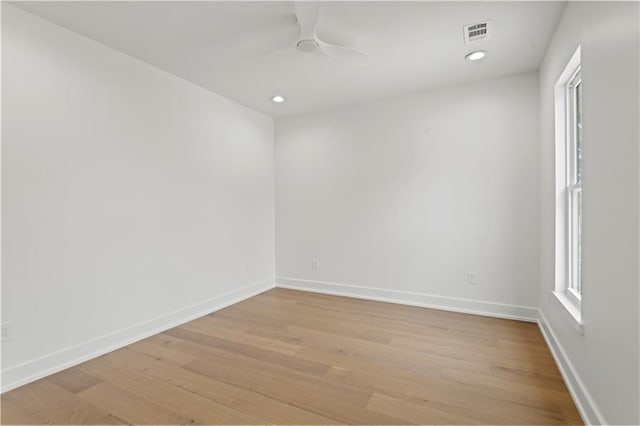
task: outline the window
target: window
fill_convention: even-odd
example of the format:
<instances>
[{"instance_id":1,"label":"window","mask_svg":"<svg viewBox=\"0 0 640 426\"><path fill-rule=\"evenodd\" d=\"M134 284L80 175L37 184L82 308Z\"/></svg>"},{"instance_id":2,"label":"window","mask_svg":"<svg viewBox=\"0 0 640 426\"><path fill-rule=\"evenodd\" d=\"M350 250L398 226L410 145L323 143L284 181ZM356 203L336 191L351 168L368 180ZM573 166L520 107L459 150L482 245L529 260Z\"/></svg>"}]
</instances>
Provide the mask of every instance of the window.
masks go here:
<instances>
[{"instance_id":1,"label":"window","mask_svg":"<svg viewBox=\"0 0 640 426\"><path fill-rule=\"evenodd\" d=\"M580 50L579 46L555 86L556 165L556 284L554 294L575 320L581 325L581 304L583 284L582 239L582 167L583 163L582 124L582 97L583 91L580 61Z\"/></svg>"},{"instance_id":2,"label":"window","mask_svg":"<svg viewBox=\"0 0 640 426\"><path fill-rule=\"evenodd\" d=\"M581 296L582 284L582 255L581 250L582 205L582 87L580 67L567 85L567 98L568 102L567 109L567 150L566 165L567 175L566 179L567 185L567 213L568 270L567 284L569 294L579 300Z\"/></svg>"}]
</instances>

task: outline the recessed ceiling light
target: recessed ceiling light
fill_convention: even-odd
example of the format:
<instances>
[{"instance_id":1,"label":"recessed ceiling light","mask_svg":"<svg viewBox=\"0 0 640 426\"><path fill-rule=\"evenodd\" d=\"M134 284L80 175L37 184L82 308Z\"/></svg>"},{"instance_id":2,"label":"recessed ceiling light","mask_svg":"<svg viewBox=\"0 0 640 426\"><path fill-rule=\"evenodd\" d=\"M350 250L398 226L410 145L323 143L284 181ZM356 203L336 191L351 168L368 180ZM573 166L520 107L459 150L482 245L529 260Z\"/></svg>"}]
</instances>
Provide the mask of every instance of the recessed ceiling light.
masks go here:
<instances>
[{"instance_id":1,"label":"recessed ceiling light","mask_svg":"<svg viewBox=\"0 0 640 426\"><path fill-rule=\"evenodd\" d=\"M285 98L283 96L279 95L276 95L272 97L271 100L276 103L281 103L285 101Z\"/></svg>"},{"instance_id":2,"label":"recessed ceiling light","mask_svg":"<svg viewBox=\"0 0 640 426\"><path fill-rule=\"evenodd\" d=\"M476 61L481 59L485 57L486 53L485 51L475 51L466 55L465 58L466 59L470 61Z\"/></svg>"}]
</instances>

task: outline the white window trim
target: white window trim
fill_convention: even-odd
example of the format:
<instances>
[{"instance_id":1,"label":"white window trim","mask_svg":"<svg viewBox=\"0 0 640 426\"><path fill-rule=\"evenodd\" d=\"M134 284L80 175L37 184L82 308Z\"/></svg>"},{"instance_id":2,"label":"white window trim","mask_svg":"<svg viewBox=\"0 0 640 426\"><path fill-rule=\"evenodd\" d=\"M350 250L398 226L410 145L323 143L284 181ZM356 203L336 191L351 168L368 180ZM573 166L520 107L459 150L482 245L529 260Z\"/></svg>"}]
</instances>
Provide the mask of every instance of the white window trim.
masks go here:
<instances>
[{"instance_id":1,"label":"white window trim","mask_svg":"<svg viewBox=\"0 0 640 426\"><path fill-rule=\"evenodd\" d=\"M552 291L550 293L553 299L560 304L562 312L564 312L566 317L578 334L583 335L584 333L584 324L581 317L581 310L577 308L575 304L567 296L567 292Z\"/></svg>"},{"instance_id":2,"label":"white window trim","mask_svg":"<svg viewBox=\"0 0 640 426\"><path fill-rule=\"evenodd\" d=\"M581 57L580 47L578 47L560 76L555 86L555 152L556 166L555 170L556 182L556 240L555 251L556 255L555 264L555 289L552 293L572 321L575 328L582 334L583 326L581 307L581 295L571 287L572 262L571 257L575 248L571 247L572 239L570 235L569 205L572 201L571 194L577 190L581 191L581 185L568 185L575 170L573 164L568 165L567 159L571 152L572 130L568 123L569 108L573 108L569 95L568 84L573 81L580 71Z\"/></svg>"}]
</instances>

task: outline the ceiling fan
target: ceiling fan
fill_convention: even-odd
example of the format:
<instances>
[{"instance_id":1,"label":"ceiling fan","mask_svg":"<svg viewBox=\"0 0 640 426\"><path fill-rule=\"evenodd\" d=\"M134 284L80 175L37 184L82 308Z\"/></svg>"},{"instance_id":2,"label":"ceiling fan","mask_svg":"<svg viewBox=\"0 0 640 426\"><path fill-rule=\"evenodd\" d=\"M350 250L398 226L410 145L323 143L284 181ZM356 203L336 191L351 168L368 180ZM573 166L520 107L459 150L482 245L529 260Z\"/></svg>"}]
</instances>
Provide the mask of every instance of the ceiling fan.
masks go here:
<instances>
[{"instance_id":1,"label":"ceiling fan","mask_svg":"<svg viewBox=\"0 0 640 426\"><path fill-rule=\"evenodd\" d=\"M295 15L299 29L296 45L297 50L307 53L318 51L329 57L345 61L357 66L366 66L371 60L370 56L355 49L326 42L319 37L316 30L319 12L319 6L317 2L299 1L294 2Z\"/></svg>"}]
</instances>

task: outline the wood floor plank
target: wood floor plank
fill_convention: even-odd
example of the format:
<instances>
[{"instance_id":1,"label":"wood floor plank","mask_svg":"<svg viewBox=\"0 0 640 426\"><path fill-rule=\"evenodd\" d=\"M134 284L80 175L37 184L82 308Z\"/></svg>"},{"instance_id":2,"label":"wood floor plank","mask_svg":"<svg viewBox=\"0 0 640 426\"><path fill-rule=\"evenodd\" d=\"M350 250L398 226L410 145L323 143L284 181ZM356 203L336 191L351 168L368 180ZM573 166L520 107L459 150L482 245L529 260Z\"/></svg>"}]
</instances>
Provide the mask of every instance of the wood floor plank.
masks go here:
<instances>
[{"instance_id":1,"label":"wood floor plank","mask_svg":"<svg viewBox=\"0 0 640 426\"><path fill-rule=\"evenodd\" d=\"M470 417L464 417L407 401L379 394L374 394L367 407L373 410L390 415L397 416L405 420L409 423L422 424L451 425L459 425L478 424L477 420Z\"/></svg>"},{"instance_id":2,"label":"wood floor plank","mask_svg":"<svg viewBox=\"0 0 640 426\"><path fill-rule=\"evenodd\" d=\"M11 424L24 424L28 425L45 424L48 418L46 414L42 414L36 411L34 406L27 406L17 403L8 402L5 406L4 402L3 405L0 409L0 415L3 419L2 423L7 424L4 419L8 419Z\"/></svg>"},{"instance_id":3,"label":"wood floor plank","mask_svg":"<svg viewBox=\"0 0 640 426\"><path fill-rule=\"evenodd\" d=\"M353 424L404 424L403 420L365 409L370 397L368 397L362 405L344 397L337 397L334 391L345 387L338 384L331 386L318 386L318 383L307 383L277 374L271 375L267 373L259 374L254 371L230 371L226 366L216 365L210 362L198 360L184 367L192 371L208 376L220 378L226 382L249 389L263 395L286 402L294 406L335 420L340 423Z\"/></svg>"},{"instance_id":4,"label":"wood floor plank","mask_svg":"<svg viewBox=\"0 0 640 426\"><path fill-rule=\"evenodd\" d=\"M515 387L513 381L504 379L486 374L477 374L449 369L442 369L440 373L440 377L473 387L479 392L495 395L505 400L540 408L545 409L553 408L554 410L559 411L567 404L574 406L570 396L565 390L555 390L543 389L538 386L525 383L518 383Z\"/></svg>"},{"instance_id":5,"label":"wood floor plank","mask_svg":"<svg viewBox=\"0 0 640 426\"><path fill-rule=\"evenodd\" d=\"M15 419L10 416L15 414L12 407L19 407L19 411L34 419L45 419L40 423L59 424L105 424L120 423L106 410L99 406L83 400L71 393L45 379L42 379L2 395L2 423L21 423L19 418Z\"/></svg>"},{"instance_id":6,"label":"wood floor plank","mask_svg":"<svg viewBox=\"0 0 640 426\"><path fill-rule=\"evenodd\" d=\"M556 365L551 355L548 357L543 354L532 353L521 349L516 350L509 347L491 346L485 346L472 350L477 347L457 338L442 338L434 336L424 336L418 340L402 337L394 338L390 344L399 347L419 352L423 352L439 354L467 360L475 360L480 359L493 361L502 360L525 362L535 366L543 366L548 369Z\"/></svg>"},{"instance_id":7,"label":"wood floor plank","mask_svg":"<svg viewBox=\"0 0 640 426\"><path fill-rule=\"evenodd\" d=\"M271 339L268 339L245 332L245 330L231 329L225 326L221 325L219 320L214 317L206 316L198 320L190 322L181 326L181 329L184 329L230 340L235 342L273 351L288 355L293 355L300 349L299 345L292 344Z\"/></svg>"},{"instance_id":8,"label":"wood floor plank","mask_svg":"<svg viewBox=\"0 0 640 426\"><path fill-rule=\"evenodd\" d=\"M171 346L165 343L155 344L150 341L142 341L130 345L129 348L135 351L146 354L160 360L165 360L179 366L184 365L196 359L195 357L185 353L171 350Z\"/></svg>"},{"instance_id":9,"label":"wood floor plank","mask_svg":"<svg viewBox=\"0 0 640 426\"><path fill-rule=\"evenodd\" d=\"M385 365L396 365L400 368L413 370L417 374L436 368L450 368L477 373L489 373L507 380L512 380L516 377L524 383L537 385L546 389L555 390L566 390L564 383L554 366L540 367L534 364L524 364L496 357L489 358L480 356L476 359L465 359L458 356L458 352L441 353L417 352L403 348L394 348L374 342L332 334L326 332L303 328L296 325L283 329L271 330L269 335L273 338L281 338L289 341L293 336L300 345L331 353L335 352L360 359L374 364Z\"/></svg>"},{"instance_id":10,"label":"wood floor plank","mask_svg":"<svg viewBox=\"0 0 640 426\"><path fill-rule=\"evenodd\" d=\"M108 377L109 382L121 389L125 389L131 394L152 404L168 411L185 417L184 422L202 424L245 424L260 423L257 419L224 405L188 391L151 378L129 368L124 368L107 358L95 363L86 363L82 369L106 381ZM118 415L128 421L133 421L126 415ZM88 392L84 390L83 397Z\"/></svg>"},{"instance_id":11,"label":"wood floor plank","mask_svg":"<svg viewBox=\"0 0 640 426\"><path fill-rule=\"evenodd\" d=\"M254 314L250 317L246 314L255 310L249 307L226 312L224 313L224 317L238 321L248 318L259 321L259 323L271 321L275 318L281 323L291 324L294 317L298 319L293 323L304 327L347 337L354 337L371 341L385 344L390 342L391 338L389 334L379 330L370 329L366 324L361 323L357 324L353 324L347 321L342 321L329 317L326 312L324 315L315 315L309 316L309 312L299 306L292 305L270 312L265 312L258 314Z\"/></svg>"},{"instance_id":12,"label":"wood floor plank","mask_svg":"<svg viewBox=\"0 0 640 426\"><path fill-rule=\"evenodd\" d=\"M578 413L538 327L530 323L281 289L275 289L9 392L2 395L2 424L7 424L326 424L582 424Z\"/></svg>"},{"instance_id":13,"label":"wood floor plank","mask_svg":"<svg viewBox=\"0 0 640 426\"><path fill-rule=\"evenodd\" d=\"M180 338L187 341L237 354L260 361L272 364L284 366L288 368L312 374L320 375L325 373L331 367L324 364L298 359L292 356L284 354L268 349L261 349L242 343L196 332L182 328L177 328L164 332L166 334Z\"/></svg>"},{"instance_id":14,"label":"wood floor plank","mask_svg":"<svg viewBox=\"0 0 640 426\"><path fill-rule=\"evenodd\" d=\"M82 391L101 382L100 380L95 377L85 373L81 369L67 369L47 377L47 380L63 388L72 393L77 393Z\"/></svg>"},{"instance_id":15,"label":"wood floor plank","mask_svg":"<svg viewBox=\"0 0 640 426\"><path fill-rule=\"evenodd\" d=\"M369 372L365 373L357 370L338 368L331 370L330 375L334 380L369 390L373 393L382 394L428 407L434 409L478 420L490 424L564 424L563 416L559 408L555 405L548 405L543 408L536 407L527 403L514 402L503 398L488 388L484 388L482 392L473 387L437 378L420 378L400 377L388 375L384 376Z\"/></svg>"},{"instance_id":16,"label":"wood floor plank","mask_svg":"<svg viewBox=\"0 0 640 426\"><path fill-rule=\"evenodd\" d=\"M313 397L319 395L336 402L346 402L355 407L364 407L371 396L369 392L346 385L329 381L322 377L303 373L283 367L249 359L238 361L234 355L222 352L214 348L198 347L193 344L185 344L184 349L199 354L198 360L184 366L185 369L198 372L206 376L247 389L266 389L268 394L279 398L281 394Z\"/></svg>"},{"instance_id":17,"label":"wood floor plank","mask_svg":"<svg viewBox=\"0 0 640 426\"><path fill-rule=\"evenodd\" d=\"M303 346L320 350L325 352L342 354L366 362L389 366L395 366L402 369L414 371L416 373L421 373L444 367L448 367L477 372L488 372L491 367L488 363L468 361L445 356L426 353L417 353L401 348L394 348L387 345L341 336L337 336L296 326L291 326L287 330L304 339Z\"/></svg>"},{"instance_id":18,"label":"wood floor plank","mask_svg":"<svg viewBox=\"0 0 640 426\"><path fill-rule=\"evenodd\" d=\"M188 416L188 412L183 415L173 412L158 404L146 400L126 390L109 383L101 383L79 393L78 397L105 410L131 424L192 424L196 422ZM73 422L66 422L67 425Z\"/></svg>"},{"instance_id":19,"label":"wood floor plank","mask_svg":"<svg viewBox=\"0 0 640 426\"><path fill-rule=\"evenodd\" d=\"M168 363L163 360L150 360L147 355L135 352L119 351L110 355L111 361L121 366L125 366L154 379L220 403L261 420L259 423L290 424L335 424L336 421L259 394L253 391L231 385Z\"/></svg>"}]
</instances>

